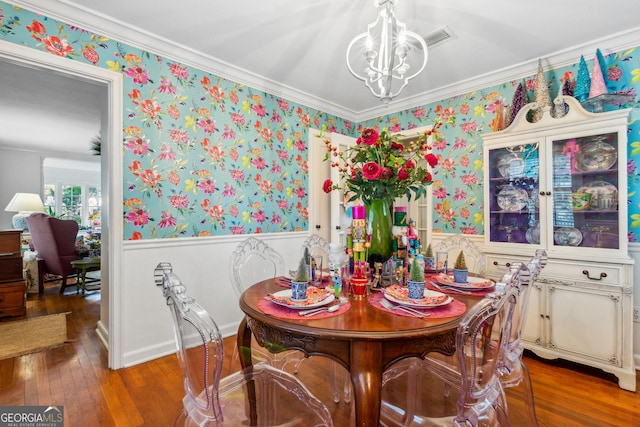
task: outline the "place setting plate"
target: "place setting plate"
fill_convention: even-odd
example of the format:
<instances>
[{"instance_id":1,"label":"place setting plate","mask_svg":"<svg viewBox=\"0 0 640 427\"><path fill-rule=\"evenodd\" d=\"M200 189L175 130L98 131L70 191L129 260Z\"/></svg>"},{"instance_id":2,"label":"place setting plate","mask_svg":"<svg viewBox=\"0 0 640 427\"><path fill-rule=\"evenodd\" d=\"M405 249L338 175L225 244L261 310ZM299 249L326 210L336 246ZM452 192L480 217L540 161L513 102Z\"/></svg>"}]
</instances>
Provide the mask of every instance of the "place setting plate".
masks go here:
<instances>
[{"instance_id":1,"label":"place setting plate","mask_svg":"<svg viewBox=\"0 0 640 427\"><path fill-rule=\"evenodd\" d=\"M329 291L325 289L321 289L311 286L309 286L307 290L307 298L302 301L295 301L291 299L291 289L287 289L276 292L264 297L267 300L281 306L293 309L306 309L320 307L329 304L335 300L335 296Z\"/></svg>"},{"instance_id":2,"label":"place setting plate","mask_svg":"<svg viewBox=\"0 0 640 427\"><path fill-rule=\"evenodd\" d=\"M468 281L465 283L459 283L455 282L453 276L440 274L436 277L436 281L440 284L449 287L470 291L483 291L491 289L495 287L495 283L490 280L477 277L468 277Z\"/></svg>"},{"instance_id":3,"label":"place setting plate","mask_svg":"<svg viewBox=\"0 0 640 427\"><path fill-rule=\"evenodd\" d=\"M421 309L439 307L446 305L452 302L453 298L441 292L434 291L427 289L424 290L424 298L420 300L414 299L410 299L408 296L408 289L397 285L393 285L386 288L384 292L384 297L390 301L400 305Z\"/></svg>"}]
</instances>

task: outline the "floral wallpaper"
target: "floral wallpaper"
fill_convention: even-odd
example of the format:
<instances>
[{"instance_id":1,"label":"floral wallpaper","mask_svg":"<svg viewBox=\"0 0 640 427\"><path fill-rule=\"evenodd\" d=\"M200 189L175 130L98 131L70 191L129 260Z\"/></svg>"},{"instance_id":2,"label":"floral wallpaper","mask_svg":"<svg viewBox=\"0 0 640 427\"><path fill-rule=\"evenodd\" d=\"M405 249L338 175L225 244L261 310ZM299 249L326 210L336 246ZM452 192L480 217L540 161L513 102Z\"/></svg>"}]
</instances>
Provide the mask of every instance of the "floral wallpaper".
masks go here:
<instances>
[{"instance_id":1,"label":"floral wallpaper","mask_svg":"<svg viewBox=\"0 0 640 427\"><path fill-rule=\"evenodd\" d=\"M182 64L19 8L0 3L0 38L121 73L124 77L124 219L124 239L140 239L298 231L308 229L308 130L310 126L347 134L352 133L353 123Z\"/></svg>"},{"instance_id":2,"label":"floral wallpaper","mask_svg":"<svg viewBox=\"0 0 640 427\"><path fill-rule=\"evenodd\" d=\"M483 187L482 134L493 131L497 113L510 103L519 81L513 81L380 117L357 124L269 94L43 16L0 2L0 38L15 43L122 73L124 77L124 238L143 239L308 230L308 184L307 141L309 126L354 136L365 127L389 128L393 132L443 122L433 148L440 162L434 171L434 231L450 233L483 234ZM629 241L637 241L640 230L640 170L640 124L635 123L640 111L634 107L630 115L628 136L629 222ZM606 56L609 90L636 94L640 83L640 65L634 48ZM577 76L578 64L545 72L553 97L563 82ZM529 101L533 99L536 70L531 70L531 77L524 79ZM584 52L585 56L592 57L596 52ZM594 61L587 61L590 69Z\"/></svg>"},{"instance_id":3,"label":"floral wallpaper","mask_svg":"<svg viewBox=\"0 0 640 427\"><path fill-rule=\"evenodd\" d=\"M434 205L434 232L474 234L484 234L482 134L489 133L496 127L497 113L510 104L518 84L522 82L526 89L528 102L534 101L537 70L532 70L532 75L521 81L513 81L381 117L358 124L357 130L367 127L387 127L398 130L415 128L441 121L440 134L433 146L433 151L439 158L439 164L434 170L434 182L432 186ZM640 235L640 172L638 166L640 162L640 124L637 120L640 114L636 101L630 113L628 135L628 153L629 241L637 242ZM609 93L618 92L632 94L637 100L637 93L640 86L640 56L636 55L636 48L605 56ZM546 71L545 76L550 88L550 94L553 99L566 80L576 81L579 63L570 66ZM592 60L587 62L590 71L593 65ZM587 57L596 52L584 52Z\"/></svg>"}]
</instances>

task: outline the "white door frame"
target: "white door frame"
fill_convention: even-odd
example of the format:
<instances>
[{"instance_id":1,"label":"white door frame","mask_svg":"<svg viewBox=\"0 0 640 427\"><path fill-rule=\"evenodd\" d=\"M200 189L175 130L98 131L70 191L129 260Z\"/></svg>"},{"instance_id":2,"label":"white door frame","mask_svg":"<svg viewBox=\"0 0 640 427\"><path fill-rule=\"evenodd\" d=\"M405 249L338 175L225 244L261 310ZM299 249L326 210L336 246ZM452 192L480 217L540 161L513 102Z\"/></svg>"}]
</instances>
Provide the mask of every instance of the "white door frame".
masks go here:
<instances>
[{"instance_id":1,"label":"white door frame","mask_svg":"<svg viewBox=\"0 0 640 427\"><path fill-rule=\"evenodd\" d=\"M62 74L68 77L107 86L106 110L101 113L106 122L101 126L103 147L101 157L103 206L107 206L102 218L106 225L102 229L103 238L106 238L106 246L103 250L103 282L101 314L97 330L100 340L107 346L109 367L115 369L122 367L121 356L122 347L121 314L121 285L124 281L121 276L121 264L123 240L123 227L122 222L123 212L122 199L123 163L122 146L123 110L123 79L121 74L74 60L64 58L6 41L0 39L0 57L16 64L31 68Z\"/></svg>"}]
</instances>

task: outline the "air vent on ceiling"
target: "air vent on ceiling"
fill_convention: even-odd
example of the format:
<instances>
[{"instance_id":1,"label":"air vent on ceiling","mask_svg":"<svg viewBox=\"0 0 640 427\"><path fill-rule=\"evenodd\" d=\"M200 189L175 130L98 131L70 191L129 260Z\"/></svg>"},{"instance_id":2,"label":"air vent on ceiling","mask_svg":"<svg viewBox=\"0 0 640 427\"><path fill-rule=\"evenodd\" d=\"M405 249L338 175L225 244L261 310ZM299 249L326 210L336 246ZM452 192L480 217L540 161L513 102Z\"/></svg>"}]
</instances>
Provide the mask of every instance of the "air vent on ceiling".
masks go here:
<instances>
[{"instance_id":1,"label":"air vent on ceiling","mask_svg":"<svg viewBox=\"0 0 640 427\"><path fill-rule=\"evenodd\" d=\"M447 40L455 38L454 34L449 28L445 26L424 36L424 39L427 44L427 46L431 48L444 42Z\"/></svg>"}]
</instances>

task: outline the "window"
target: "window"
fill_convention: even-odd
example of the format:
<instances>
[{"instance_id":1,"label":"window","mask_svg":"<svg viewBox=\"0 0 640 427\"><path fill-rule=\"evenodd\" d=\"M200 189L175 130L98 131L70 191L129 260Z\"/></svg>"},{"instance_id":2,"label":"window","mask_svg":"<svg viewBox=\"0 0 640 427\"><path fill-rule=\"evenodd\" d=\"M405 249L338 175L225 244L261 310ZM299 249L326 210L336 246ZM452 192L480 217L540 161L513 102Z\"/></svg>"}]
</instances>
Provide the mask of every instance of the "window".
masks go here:
<instances>
[{"instance_id":1,"label":"window","mask_svg":"<svg viewBox=\"0 0 640 427\"><path fill-rule=\"evenodd\" d=\"M92 186L82 185L45 184L44 193L44 203L46 213L52 216L67 219L74 219L83 228L93 228L101 226L101 196L100 189Z\"/></svg>"},{"instance_id":2,"label":"window","mask_svg":"<svg viewBox=\"0 0 640 427\"><path fill-rule=\"evenodd\" d=\"M99 228L101 224L101 211L102 203L101 196L99 163L72 161L46 158L44 164L44 195L43 200L47 214L61 218L74 220L79 224L81 229Z\"/></svg>"}]
</instances>

